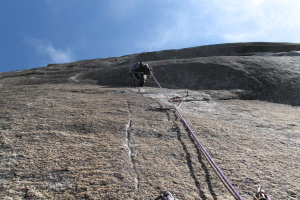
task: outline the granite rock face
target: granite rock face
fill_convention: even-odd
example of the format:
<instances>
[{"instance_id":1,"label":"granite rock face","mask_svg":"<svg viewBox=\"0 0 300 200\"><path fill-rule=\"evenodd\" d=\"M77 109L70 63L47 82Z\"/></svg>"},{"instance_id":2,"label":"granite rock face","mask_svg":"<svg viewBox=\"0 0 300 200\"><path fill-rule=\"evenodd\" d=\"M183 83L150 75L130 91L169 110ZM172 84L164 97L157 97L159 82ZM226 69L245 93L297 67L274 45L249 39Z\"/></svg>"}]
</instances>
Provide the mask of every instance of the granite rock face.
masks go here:
<instances>
[{"instance_id":1,"label":"granite rock face","mask_svg":"<svg viewBox=\"0 0 300 200\"><path fill-rule=\"evenodd\" d=\"M128 75L131 64L141 60L152 66L155 77L175 103L199 139L221 169L244 199L251 199L260 184L273 199L299 199L300 189L299 177L300 159L300 56L300 44L280 43L237 43L203 46L183 49L148 52L120 57L86 60L61 64L50 64L46 67L4 73L0 73L0 199L157 199L161 190L168 190L176 195L178 199L233 199L204 157L167 99L152 79L147 80L144 88L137 87L138 81Z\"/></svg>"},{"instance_id":2,"label":"granite rock face","mask_svg":"<svg viewBox=\"0 0 300 200\"><path fill-rule=\"evenodd\" d=\"M1 74L1 80L10 82L14 84L62 83L71 82L87 82L92 81L99 85L119 87L136 86L137 81L128 76L128 72L131 65L138 61L144 61L153 67L155 75L166 88L182 88L194 90L244 90L245 94L240 97L248 99L255 99L279 103L294 105L300 105L300 44L280 43L237 43L235 44L226 44L202 46L176 50L169 50L154 52L148 52L115 58L87 60L63 64L51 64L46 67ZM152 79L146 84L152 87L157 86Z\"/></svg>"}]
</instances>

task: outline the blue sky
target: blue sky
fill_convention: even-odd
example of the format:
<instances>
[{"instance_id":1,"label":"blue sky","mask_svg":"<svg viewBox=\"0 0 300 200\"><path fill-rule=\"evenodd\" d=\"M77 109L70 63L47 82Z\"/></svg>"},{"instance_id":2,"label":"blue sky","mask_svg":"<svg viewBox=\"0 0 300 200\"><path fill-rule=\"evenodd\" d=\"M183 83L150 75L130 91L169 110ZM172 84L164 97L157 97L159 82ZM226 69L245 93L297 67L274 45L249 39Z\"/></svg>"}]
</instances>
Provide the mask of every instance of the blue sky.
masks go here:
<instances>
[{"instance_id":1,"label":"blue sky","mask_svg":"<svg viewBox=\"0 0 300 200\"><path fill-rule=\"evenodd\" d=\"M0 23L1 27L0 36L0 72L12 71L46 66L52 63L62 63L88 59L115 57L137 53L169 49L176 49L213 44L236 42L252 42L256 41L275 42L289 42L300 43L300 0L295 0L0 0Z\"/></svg>"}]
</instances>

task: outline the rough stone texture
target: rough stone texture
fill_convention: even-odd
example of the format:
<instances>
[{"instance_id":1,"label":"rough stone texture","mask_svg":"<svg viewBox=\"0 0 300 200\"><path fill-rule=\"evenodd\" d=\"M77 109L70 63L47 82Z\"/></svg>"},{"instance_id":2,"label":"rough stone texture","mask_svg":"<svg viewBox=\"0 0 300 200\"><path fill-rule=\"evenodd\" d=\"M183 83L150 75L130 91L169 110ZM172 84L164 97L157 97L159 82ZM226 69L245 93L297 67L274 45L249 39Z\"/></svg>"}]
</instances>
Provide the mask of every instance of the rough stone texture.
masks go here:
<instances>
[{"instance_id":1,"label":"rough stone texture","mask_svg":"<svg viewBox=\"0 0 300 200\"><path fill-rule=\"evenodd\" d=\"M300 189L299 177L300 159L300 83L299 44L277 43L240 43L203 46L184 49L142 53L115 58L95 59L62 64L51 64L45 67L0 74L0 199L156 199L160 190L166 189L176 194L178 199L233 199L205 159L168 101L152 79L148 80L145 88L136 88L137 81L127 75L130 67L135 61L146 61L153 67L155 76L171 97L185 99L183 103L175 103L199 139L234 186L244 199L251 199L258 185L262 185L273 199L299 199Z\"/></svg>"}]
</instances>

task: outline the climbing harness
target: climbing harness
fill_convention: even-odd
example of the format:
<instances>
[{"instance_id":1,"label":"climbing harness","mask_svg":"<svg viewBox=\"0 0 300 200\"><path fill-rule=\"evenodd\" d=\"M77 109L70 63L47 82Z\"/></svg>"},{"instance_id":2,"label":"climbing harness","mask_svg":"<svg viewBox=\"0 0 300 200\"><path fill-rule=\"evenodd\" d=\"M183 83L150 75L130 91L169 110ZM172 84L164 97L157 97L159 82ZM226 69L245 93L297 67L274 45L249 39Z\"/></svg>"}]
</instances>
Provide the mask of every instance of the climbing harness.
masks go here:
<instances>
[{"instance_id":1,"label":"climbing harness","mask_svg":"<svg viewBox=\"0 0 300 200\"><path fill-rule=\"evenodd\" d=\"M200 149L203 154L218 176L225 186L233 196L234 198L238 200L242 200L242 198L229 181L218 166L216 164L213 160L212 158L201 143L198 139L195 134L190 127L179 111L178 109L168 95L164 90L156 79L152 72L153 71L150 71L152 76L156 83L167 98L169 102L170 102L180 118L185 125L191 135L196 142Z\"/></svg>"}]
</instances>

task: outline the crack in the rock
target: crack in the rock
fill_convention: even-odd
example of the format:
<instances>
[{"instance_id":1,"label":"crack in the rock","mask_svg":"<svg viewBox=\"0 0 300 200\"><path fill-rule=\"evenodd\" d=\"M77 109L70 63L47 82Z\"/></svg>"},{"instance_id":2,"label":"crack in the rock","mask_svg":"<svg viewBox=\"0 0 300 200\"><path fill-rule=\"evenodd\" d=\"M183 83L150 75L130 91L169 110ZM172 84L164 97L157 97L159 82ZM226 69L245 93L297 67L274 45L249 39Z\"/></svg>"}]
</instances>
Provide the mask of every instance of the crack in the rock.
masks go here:
<instances>
[{"instance_id":1,"label":"crack in the rock","mask_svg":"<svg viewBox=\"0 0 300 200\"><path fill-rule=\"evenodd\" d=\"M186 156L185 155L186 160L190 173L191 176L194 181L196 187L199 191L199 196L200 194L201 199L207 199L207 198L204 192L201 188L200 182L197 177L195 173L195 169L193 167L192 162L193 164L191 154L188 150L188 148L184 141L183 142L181 134L182 135L179 125L174 121L174 123L173 127L175 131L176 129L177 134L177 138L178 140L181 144Z\"/></svg>"},{"instance_id":2,"label":"crack in the rock","mask_svg":"<svg viewBox=\"0 0 300 200\"><path fill-rule=\"evenodd\" d=\"M136 152L134 148L132 147L131 143L132 139L131 138L132 136L130 130L132 126L131 114L131 110L129 102L127 100L126 104L127 102L128 121L128 122L125 126L125 145L128 149L128 156L131 163L131 167L133 170L135 174L134 180L135 186L135 191L138 191L140 187L139 182L139 174L137 170L135 156L136 156Z\"/></svg>"},{"instance_id":3,"label":"crack in the rock","mask_svg":"<svg viewBox=\"0 0 300 200\"><path fill-rule=\"evenodd\" d=\"M191 155L186 145L182 139L181 132L179 125L175 122L178 120L178 117L175 111L174 110L173 114L175 118L175 121L173 121L173 128L177 133L177 138L178 140L181 144L186 155L186 159L188 167L190 171L190 174L193 179L195 183L195 186L198 188L201 199L207 199L207 198L204 192L201 188L200 182L199 181L194 171L195 171L192 164ZM217 199L214 191L212 185L210 178L210 174L207 167L203 160L202 155L198 147L193 139L190 134L188 130L185 130L188 132L188 136L190 140L193 144L197 152L198 158L199 163L201 164L201 168L204 170L205 174L205 178L206 182L208 185L209 191L213 198L215 200ZM180 120L183 124L185 128L187 128L186 127L182 120Z\"/></svg>"},{"instance_id":4,"label":"crack in the rock","mask_svg":"<svg viewBox=\"0 0 300 200\"><path fill-rule=\"evenodd\" d=\"M160 107L162 109L163 109L163 105L158 101L153 98L149 97L151 99L157 103ZM167 117L168 121L170 121L170 116L167 110L164 111Z\"/></svg>"}]
</instances>

